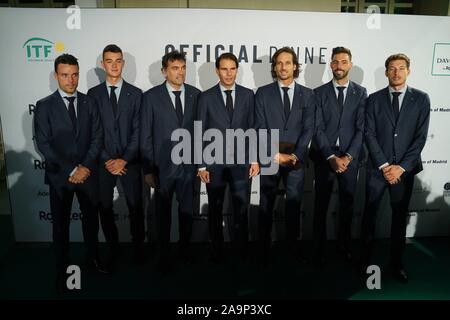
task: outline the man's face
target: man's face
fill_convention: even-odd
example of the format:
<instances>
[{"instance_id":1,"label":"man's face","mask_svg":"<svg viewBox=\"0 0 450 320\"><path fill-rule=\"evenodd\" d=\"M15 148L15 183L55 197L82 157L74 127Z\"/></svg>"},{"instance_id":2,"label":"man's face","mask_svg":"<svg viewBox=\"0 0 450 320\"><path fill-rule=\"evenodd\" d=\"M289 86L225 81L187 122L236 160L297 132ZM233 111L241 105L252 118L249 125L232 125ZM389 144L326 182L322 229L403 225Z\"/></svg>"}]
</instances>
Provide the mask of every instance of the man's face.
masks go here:
<instances>
[{"instance_id":1,"label":"man's face","mask_svg":"<svg viewBox=\"0 0 450 320\"><path fill-rule=\"evenodd\" d=\"M186 73L186 63L182 60L174 60L172 61L168 61L168 65L167 68L162 70L165 77L171 86L179 88L185 81Z\"/></svg>"},{"instance_id":2,"label":"man's face","mask_svg":"<svg viewBox=\"0 0 450 320\"><path fill-rule=\"evenodd\" d=\"M57 69L54 76L57 81L60 89L66 93L70 95L74 94L76 90L78 85L79 75L79 70L78 66L74 65L64 64L58 64Z\"/></svg>"},{"instance_id":3,"label":"man's face","mask_svg":"<svg viewBox=\"0 0 450 320\"><path fill-rule=\"evenodd\" d=\"M121 77L122 72L125 61L124 62L122 53L118 52L117 53L113 52L106 52L103 56L102 66L104 67L107 76L109 77L116 78Z\"/></svg>"},{"instance_id":4,"label":"man's face","mask_svg":"<svg viewBox=\"0 0 450 320\"><path fill-rule=\"evenodd\" d=\"M406 84L406 80L407 78L410 73L410 69L408 68L405 60L401 59L402 60L394 60L390 62L386 71L385 70L385 75L386 75L389 81L389 85L392 87L401 87Z\"/></svg>"},{"instance_id":5,"label":"man's face","mask_svg":"<svg viewBox=\"0 0 450 320\"><path fill-rule=\"evenodd\" d=\"M334 78L334 79L339 80L340 80L347 77L349 72L352 67L352 63L348 54L346 53L339 53L334 55L330 64Z\"/></svg>"},{"instance_id":6,"label":"man's face","mask_svg":"<svg viewBox=\"0 0 450 320\"><path fill-rule=\"evenodd\" d=\"M279 54L276 60L275 71L278 79L281 80L293 80L294 78L294 72L298 66L294 65L293 58L292 54L285 52L281 52L283 53Z\"/></svg>"},{"instance_id":7,"label":"man's face","mask_svg":"<svg viewBox=\"0 0 450 320\"><path fill-rule=\"evenodd\" d=\"M222 85L227 88L229 88L233 86L235 82L238 70L234 61L230 59L222 59L221 58L220 63L218 70L216 67L216 72Z\"/></svg>"}]
</instances>

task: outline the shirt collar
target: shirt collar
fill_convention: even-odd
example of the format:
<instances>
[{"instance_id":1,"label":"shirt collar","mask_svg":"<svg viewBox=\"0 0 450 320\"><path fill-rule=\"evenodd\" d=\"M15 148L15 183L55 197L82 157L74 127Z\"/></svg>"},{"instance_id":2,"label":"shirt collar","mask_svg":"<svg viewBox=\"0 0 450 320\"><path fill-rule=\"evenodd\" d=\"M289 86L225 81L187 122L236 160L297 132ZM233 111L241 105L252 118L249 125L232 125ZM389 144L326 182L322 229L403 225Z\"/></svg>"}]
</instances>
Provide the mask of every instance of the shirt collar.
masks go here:
<instances>
[{"instance_id":1,"label":"shirt collar","mask_svg":"<svg viewBox=\"0 0 450 320\"><path fill-rule=\"evenodd\" d=\"M296 84L295 80L288 86L287 86L288 88L293 89L295 88L295 82ZM287 87L280 81L278 81L278 84L280 88Z\"/></svg>"},{"instance_id":2,"label":"shirt collar","mask_svg":"<svg viewBox=\"0 0 450 320\"><path fill-rule=\"evenodd\" d=\"M236 86L234 82L233 86L229 89L225 88L219 81L220 90L223 92L226 90L232 90L234 93L235 91Z\"/></svg>"},{"instance_id":3,"label":"shirt collar","mask_svg":"<svg viewBox=\"0 0 450 320\"><path fill-rule=\"evenodd\" d=\"M182 84L179 90L174 89L169 83L170 82L166 81L166 87L169 92L172 93L172 91L179 91L183 92L185 91L185 87L184 84Z\"/></svg>"},{"instance_id":4,"label":"shirt collar","mask_svg":"<svg viewBox=\"0 0 450 320\"><path fill-rule=\"evenodd\" d=\"M343 85L337 83L337 81L333 78L332 82L335 89L337 89L337 87L343 87L348 88L349 84L350 81L349 81Z\"/></svg>"},{"instance_id":5,"label":"shirt collar","mask_svg":"<svg viewBox=\"0 0 450 320\"><path fill-rule=\"evenodd\" d=\"M120 79L119 82L114 85L117 88L121 88L123 84L123 79ZM106 79L105 83L106 81L106 85L109 89L110 86L113 86L113 84L109 83Z\"/></svg>"},{"instance_id":6,"label":"shirt collar","mask_svg":"<svg viewBox=\"0 0 450 320\"><path fill-rule=\"evenodd\" d=\"M77 91L73 92L75 93L71 95L69 94L68 94L59 88L58 87L58 91L62 98L64 99L64 97L73 97L77 98Z\"/></svg>"},{"instance_id":7,"label":"shirt collar","mask_svg":"<svg viewBox=\"0 0 450 320\"><path fill-rule=\"evenodd\" d=\"M401 92L399 93L403 94L405 93L407 89L407 85L405 85L402 89L398 90L398 91L391 87L392 86L387 87L389 88L389 93L392 94L394 92Z\"/></svg>"}]
</instances>

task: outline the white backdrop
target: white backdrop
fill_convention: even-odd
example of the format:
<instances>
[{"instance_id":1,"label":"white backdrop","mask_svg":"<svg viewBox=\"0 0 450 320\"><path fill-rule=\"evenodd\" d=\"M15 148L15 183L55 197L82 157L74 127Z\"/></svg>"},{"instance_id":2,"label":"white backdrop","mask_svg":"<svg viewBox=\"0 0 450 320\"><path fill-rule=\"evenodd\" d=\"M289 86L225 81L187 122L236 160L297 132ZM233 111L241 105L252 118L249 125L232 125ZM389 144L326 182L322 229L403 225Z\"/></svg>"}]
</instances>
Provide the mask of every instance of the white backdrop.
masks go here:
<instances>
[{"instance_id":1,"label":"white backdrop","mask_svg":"<svg viewBox=\"0 0 450 320\"><path fill-rule=\"evenodd\" d=\"M101 52L105 45L115 43L124 50L126 63L123 77L145 91L163 81L160 71L161 59L167 48L183 49L187 54L187 82L205 90L217 82L214 70L215 54L232 50L241 60L238 81L245 86L254 89L271 81L269 59L276 49L288 44L297 52L303 69L297 82L313 88L330 80L331 74L328 64L332 48L341 45L350 48L353 54L352 79L366 87L369 93L385 87L387 83L384 73L384 60L392 53L404 52L411 58L411 74L407 83L427 92L431 98L431 120L428 140L422 155L425 170L418 175L410 208L411 216L408 228L408 236L450 235L450 229L450 138L446 130L450 119L450 99L448 93L450 86L450 17L440 17L351 14L269 11L233 10L153 9L83 9L79 15L80 29L69 29L66 23L78 23L77 17L67 13L65 9L22 9L0 8L0 36L2 47L0 81L1 117L5 144L9 188L16 239L20 241L49 241L51 237L51 216L49 208L48 189L43 183L41 159L33 144L32 110L36 101L56 90L57 85L52 76L54 58L64 51L79 57L80 69L79 91L85 92L105 78L100 66ZM311 170L308 170L304 199L303 230L305 238L311 237L313 189ZM388 236L390 228L390 210L387 196L379 216L377 236ZM194 240L207 240L206 211L196 213ZM364 199L364 173L362 173L353 233L359 235L359 220ZM129 241L127 214L121 202L118 219L122 241ZM71 240L82 240L78 205L74 204ZM283 216L279 211L276 215L275 233L280 234L283 229ZM258 178L252 187L252 205L258 204ZM250 213L252 239L254 235L255 206ZM334 236L334 215L330 213L329 234ZM205 203L207 196L202 188L201 203ZM152 215L149 215L148 224L152 230Z\"/></svg>"}]
</instances>

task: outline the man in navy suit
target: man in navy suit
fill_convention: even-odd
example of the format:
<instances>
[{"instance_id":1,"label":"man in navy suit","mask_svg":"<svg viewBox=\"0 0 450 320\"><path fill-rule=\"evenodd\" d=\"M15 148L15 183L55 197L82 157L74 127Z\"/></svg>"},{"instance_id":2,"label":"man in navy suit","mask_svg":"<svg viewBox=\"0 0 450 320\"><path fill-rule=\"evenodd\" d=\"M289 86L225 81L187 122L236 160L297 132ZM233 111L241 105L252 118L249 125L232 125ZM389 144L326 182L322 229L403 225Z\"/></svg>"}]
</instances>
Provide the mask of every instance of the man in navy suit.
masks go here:
<instances>
[{"instance_id":1,"label":"man in navy suit","mask_svg":"<svg viewBox=\"0 0 450 320\"><path fill-rule=\"evenodd\" d=\"M425 144L428 132L430 113L430 100L426 93L411 87L405 83L410 72L410 60L405 54L396 54L388 57L385 63L385 73L389 82L389 86L370 95L367 102L366 113L365 139L369 152L366 177L366 202L362 225L362 248L361 257L362 271L365 272L370 262L373 246L375 229L376 213L385 190L389 190L392 213L391 236L391 248L390 265L393 276L404 284L409 280L402 262L402 256L405 248L406 226L408 211L415 175L423 170L420 154Z\"/></svg>"},{"instance_id":2,"label":"man in navy suit","mask_svg":"<svg viewBox=\"0 0 450 320\"><path fill-rule=\"evenodd\" d=\"M240 129L244 131L254 128L254 95L253 91L235 83L238 70L238 61L235 55L231 53L224 53L215 61L216 71L219 78L219 83L201 94L199 101L199 118L202 122L203 130L216 129L220 131L224 138L224 145L222 157L211 164L202 163L198 171L198 175L207 188L209 209L208 216L210 237L213 249L212 260L217 263L222 260L224 243L223 232L223 217L222 212L227 182L230 187L234 217L232 225L233 239L243 259L247 257L248 231L248 210L250 183L250 179L259 173L259 166L255 155L254 163L249 163L250 155L249 144L243 144L238 147L233 147L238 144L234 141L231 151L231 141L226 141L226 133L227 129L235 130ZM238 160L238 155L246 155L241 164ZM229 164L227 160L233 160Z\"/></svg>"},{"instance_id":3,"label":"man in navy suit","mask_svg":"<svg viewBox=\"0 0 450 320\"><path fill-rule=\"evenodd\" d=\"M97 103L104 131L104 137L100 154L99 174L100 194L100 219L104 235L111 252L111 264L115 263L118 257L119 243L118 234L113 207L114 188L119 177L124 192L129 212L130 228L134 250L134 258L137 264L143 263L144 259L143 245L145 237L144 218L142 200L142 191L141 168L139 161L139 121L142 93L140 89L126 82L122 77L122 71L125 63L122 51L117 45L111 44L104 48L102 56L102 64L106 73L106 81L90 89L88 93Z\"/></svg>"},{"instance_id":4,"label":"man in navy suit","mask_svg":"<svg viewBox=\"0 0 450 320\"><path fill-rule=\"evenodd\" d=\"M315 89L317 103L316 116L316 130L311 147L310 156L314 162L315 184L314 236L315 246L315 263L320 264L325 263L326 239L326 217L334 182L337 178L339 189L339 206L337 244L338 251L348 260L352 258L350 250L351 238L351 227L353 212L354 198L357 182L359 162L363 155L362 145L364 130L364 115L367 90L349 79L349 72L352 66L352 55L349 49L342 47L337 47L333 49L330 66L333 73L333 80Z\"/></svg>"},{"instance_id":5,"label":"man in navy suit","mask_svg":"<svg viewBox=\"0 0 450 320\"><path fill-rule=\"evenodd\" d=\"M45 174L45 183L49 185L50 203L53 226L53 242L56 255L57 275L57 290L63 292L66 288L66 270L69 263L69 230L73 197L76 193L82 215L82 224L83 234L87 251L87 267L103 273L109 272L100 262L98 258L98 241L97 237L98 221L97 205L98 201L97 161L100 150L102 137L102 129L96 104L91 98L77 91L79 75L79 68L77 59L73 56L68 54L63 54L55 59L54 63L55 75L59 88L52 94L38 101L34 115L34 122L37 147L44 158L46 163Z\"/></svg>"},{"instance_id":6,"label":"man in navy suit","mask_svg":"<svg viewBox=\"0 0 450 320\"><path fill-rule=\"evenodd\" d=\"M299 76L300 66L295 52L290 47L283 47L275 52L272 58L271 74L276 81L258 89L255 97L256 125L257 129L279 130L280 147L279 152L274 155L280 167L277 173L272 175L261 175L260 187L259 234L262 252L262 263L267 263L271 241L272 217L278 184L282 179L286 189L286 204L285 208L287 239L291 249L298 260L303 260L303 255L297 243L300 227L300 214L308 147L314 132L315 97L312 90L297 83L293 80Z\"/></svg>"},{"instance_id":7,"label":"man in navy suit","mask_svg":"<svg viewBox=\"0 0 450 320\"><path fill-rule=\"evenodd\" d=\"M162 57L162 71L166 79L164 83L151 89L144 93L141 114L141 136L140 144L145 182L151 187L155 189L156 212L158 236L160 247L159 267L163 274L167 272L170 266L169 254L172 207L172 198L175 193L178 204L180 258L185 262L189 262L188 247L192 231L192 219L194 204L194 187L196 172L192 152L189 160L177 165L172 158L172 149L178 143L170 138L176 129L183 129L188 131L193 138L194 131L194 121L197 115L197 100L201 90L184 83L186 74L186 60L185 55L177 51L173 51Z\"/></svg>"}]
</instances>

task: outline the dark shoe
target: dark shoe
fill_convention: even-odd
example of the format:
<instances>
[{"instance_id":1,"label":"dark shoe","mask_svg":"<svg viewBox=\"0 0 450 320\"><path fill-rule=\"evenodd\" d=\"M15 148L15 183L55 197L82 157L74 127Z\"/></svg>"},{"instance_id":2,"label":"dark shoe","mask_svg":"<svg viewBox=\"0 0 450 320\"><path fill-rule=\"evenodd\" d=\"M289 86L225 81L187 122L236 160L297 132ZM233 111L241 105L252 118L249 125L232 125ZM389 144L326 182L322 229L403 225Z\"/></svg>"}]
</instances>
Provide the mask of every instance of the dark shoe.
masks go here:
<instances>
[{"instance_id":1,"label":"dark shoe","mask_svg":"<svg viewBox=\"0 0 450 320\"><path fill-rule=\"evenodd\" d=\"M193 263L193 259L192 254L190 250L186 248L180 248L178 252L178 259L180 262L181 263L185 265L189 265Z\"/></svg>"},{"instance_id":2,"label":"dark shoe","mask_svg":"<svg viewBox=\"0 0 450 320\"><path fill-rule=\"evenodd\" d=\"M314 257L313 262L315 268L321 268L325 266L327 262L325 257L323 255L319 255L319 256Z\"/></svg>"},{"instance_id":3,"label":"dark shoe","mask_svg":"<svg viewBox=\"0 0 450 320\"><path fill-rule=\"evenodd\" d=\"M88 259L86 263L86 267L89 272L91 272L101 274L110 274L111 272L109 267L98 259Z\"/></svg>"},{"instance_id":4,"label":"dark shoe","mask_svg":"<svg viewBox=\"0 0 450 320\"><path fill-rule=\"evenodd\" d=\"M400 282L405 284L408 283L408 276L405 270L403 269L392 269L392 273L393 277L399 281Z\"/></svg>"},{"instance_id":5,"label":"dark shoe","mask_svg":"<svg viewBox=\"0 0 450 320\"><path fill-rule=\"evenodd\" d=\"M56 288L56 293L62 295L68 293L69 291L67 287L67 277L68 275L64 273L59 273L56 278L56 284L55 282Z\"/></svg>"},{"instance_id":6,"label":"dark shoe","mask_svg":"<svg viewBox=\"0 0 450 320\"><path fill-rule=\"evenodd\" d=\"M347 262L351 262L353 259L353 257L350 251L346 247L342 246L337 246L337 250L338 254L342 256Z\"/></svg>"},{"instance_id":7,"label":"dark shoe","mask_svg":"<svg viewBox=\"0 0 450 320\"><path fill-rule=\"evenodd\" d=\"M210 261L215 264L221 264L223 261L223 252L217 250L213 250L210 257Z\"/></svg>"},{"instance_id":8,"label":"dark shoe","mask_svg":"<svg viewBox=\"0 0 450 320\"><path fill-rule=\"evenodd\" d=\"M157 264L157 269L159 273L163 276L165 276L169 274L170 270L170 263L168 258L166 257L160 257Z\"/></svg>"},{"instance_id":9,"label":"dark shoe","mask_svg":"<svg viewBox=\"0 0 450 320\"><path fill-rule=\"evenodd\" d=\"M134 260L135 264L140 265L146 264L145 263L145 253L144 246L142 245L136 245L134 249Z\"/></svg>"}]
</instances>

